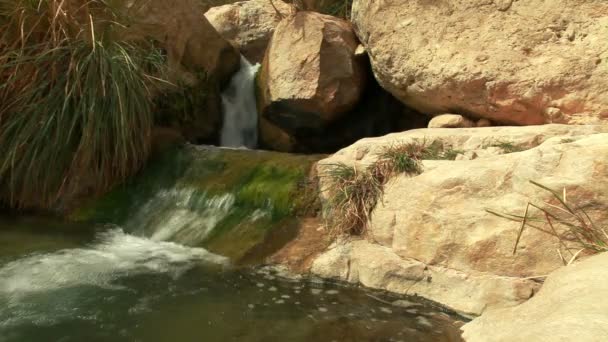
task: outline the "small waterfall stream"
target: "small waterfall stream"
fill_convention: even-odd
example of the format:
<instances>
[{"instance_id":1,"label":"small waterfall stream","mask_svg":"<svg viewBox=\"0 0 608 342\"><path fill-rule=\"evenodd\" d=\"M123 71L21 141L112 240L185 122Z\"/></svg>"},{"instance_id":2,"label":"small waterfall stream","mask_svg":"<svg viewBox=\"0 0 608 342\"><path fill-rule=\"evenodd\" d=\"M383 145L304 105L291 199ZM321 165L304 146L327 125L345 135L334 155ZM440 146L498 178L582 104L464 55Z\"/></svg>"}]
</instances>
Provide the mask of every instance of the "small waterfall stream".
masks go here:
<instances>
[{"instance_id":1,"label":"small waterfall stream","mask_svg":"<svg viewBox=\"0 0 608 342\"><path fill-rule=\"evenodd\" d=\"M310 205L306 193L301 187L318 156L289 155L270 152L186 146L159 156L136 181L116 190L90 208L84 208L77 216L87 222L115 223L110 225L86 224L94 236L67 246L61 241L48 240L42 232L52 231L45 222L32 224L30 233L12 220L0 221L0 342L55 341L239 341L248 342L281 340L298 342L343 340L364 341L457 341L459 334L454 318L437 307L408 297L393 296L306 278L285 279L266 268L230 267L251 262L258 265L288 237L297 222L294 214L299 205ZM254 86L255 75L259 67L241 57L241 68L223 94L224 124L221 134L221 146L255 148L257 144L257 113Z\"/></svg>"},{"instance_id":2,"label":"small waterfall stream","mask_svg":"<svg viewBox=\"0 0 608 342\"><path fill-rule=\"evenodd\" d=\"M228 87L222 94L222 104L224 115L223 121L224 121L221 133L221 146L232 147L245 147L251 149L257 147L257 113L255 93L255 76L260 66L259 64L253 65L249 63L245 57L241 56L240 69L233 77Z\"/></svg>"},{"instance_id":3,"label":"small waterfall stream","mask_svg":"<svg viewBox=\"0 0 608 342\"><path fill-rule=\"evenodd\" d=\"M94 206L75 216L88 219L77 226L61 228L60 224L42 220L22 221L0 217L0 342L59 341L65 342L96 341L138 341L153 342L176 341L344 341L457 341L459 332L453 317L438 308L410 297L394 296L306 278L285 279L270 269L241 267L250 263L258 266L290 232L293 195L316 159L309 156L277 154L271 152L187 146L181 149L166 151L164 157L151 162L137 180L110 194ZM75 229L89 232L72 239ZM95 224L89 221L115 224Z\"/></svg>"}]
</instances>

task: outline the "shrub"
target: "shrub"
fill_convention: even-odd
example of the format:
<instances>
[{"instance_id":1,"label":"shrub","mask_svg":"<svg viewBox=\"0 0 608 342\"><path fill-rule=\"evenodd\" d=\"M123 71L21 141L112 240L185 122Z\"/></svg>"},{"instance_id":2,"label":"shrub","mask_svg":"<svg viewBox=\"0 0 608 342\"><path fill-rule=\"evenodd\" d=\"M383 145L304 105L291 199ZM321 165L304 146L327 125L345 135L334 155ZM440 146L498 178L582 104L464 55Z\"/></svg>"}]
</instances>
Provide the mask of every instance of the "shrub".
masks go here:
<instances>
[{"instance_id":1,"label":"shrub","mask_svg":"<svg viewBox=\"0 0 608 342\"><path fill-rule=\"evenodd\" d=\"M580 252L593 253L608 251L608 236L606 228L595 224L583 208L572 203L567 199L566 190L560 193L537 182L531 181L533 185L544 191L549 192L557 204L546 203L540 204L528 203L524 215L502 214L491 210L487 210L490 214L522 223L512 253L515 254L525 227L533 228L556 238L564 251L568 252L571 256L570 263ZM533 211L537 212L539 216L533 216ZM560 252L563 262L568 264L564 258Z\"/></svg>"},{"instance_id":2,"label":"shrub","mask_svg":"<svg viewBox=\"0 0 608 342\"><path fill-rule=\"evenodd\" d=\"M49 207L55 204L60 196L87 184L95 191L103 191L139 169L148 156L153 118L151 86L162 67L163 57L152 44L144 42L127 42L120 39L116 29L124 26L124 20L111 5L112 1L4 0L0 6L0 198L14 207Z\"/></svg>"}]
</instances>

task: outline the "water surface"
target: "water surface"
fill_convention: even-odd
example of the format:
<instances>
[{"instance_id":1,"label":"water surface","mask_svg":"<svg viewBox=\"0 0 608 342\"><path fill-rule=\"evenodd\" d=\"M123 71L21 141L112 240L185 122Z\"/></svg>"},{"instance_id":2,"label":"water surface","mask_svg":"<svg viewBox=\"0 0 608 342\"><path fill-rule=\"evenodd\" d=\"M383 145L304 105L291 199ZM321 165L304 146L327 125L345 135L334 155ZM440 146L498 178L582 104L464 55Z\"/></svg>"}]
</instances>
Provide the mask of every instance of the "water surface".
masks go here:
<instances>
[{"instance_id":1,"label":"water surface","mask_svg":"<svg viewBox=\"0 0 608 342\"><path fill-rule=\"evenodd\" d=\"M52 341L280 341L459 341L455 317L432 305L409 298L400 298L381 293L310 279L290 279L279 276L267 268L236 269L230 266L228 259L199 248L126 234L118 227L109 226L89 227L69 227L27 219L0 219L0 342Z\"/></svg>"}]
</instances>

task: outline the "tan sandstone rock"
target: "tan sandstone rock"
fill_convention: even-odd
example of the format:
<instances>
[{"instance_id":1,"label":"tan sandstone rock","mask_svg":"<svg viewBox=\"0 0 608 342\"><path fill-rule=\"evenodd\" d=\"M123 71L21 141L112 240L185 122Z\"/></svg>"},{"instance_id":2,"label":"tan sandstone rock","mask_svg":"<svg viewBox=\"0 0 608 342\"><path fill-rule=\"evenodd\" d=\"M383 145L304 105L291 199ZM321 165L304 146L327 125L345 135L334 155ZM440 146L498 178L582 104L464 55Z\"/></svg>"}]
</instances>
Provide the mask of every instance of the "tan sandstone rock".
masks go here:
<instances>
[{"instance_id":1,"label":"tan sandstone rock","mask_svg":"<svg viewBox=\"0 0 608 342\"><path fill-rule=\"evenodd\" d=\"M221 35L239 49L241 53L252 63L258 63L262 61L269 41L276 27L284 16L289 16L293 10L291 6L280 0L273 0L274 8L271 4L269 0L250 0L248 1L241 1L230 4L210 8L205 14L205 16Z\"/></svg>"},{"instance_id":2,"label":"tan sandstone rock","mask_svg":"<svg viewBox=\"0 0 608 342\"><path fill-rule=\"evenodd\" d=\"M545 275L561 266L558 241L536 230L529 229L524 232L517 253L512 253L520 224L488 214L485 209L521 215L528 201L539 203L550 199L550 194L540 190L528 181L533 180L557 190L567 187L569 197L584 205L592 217L598 221L607 218L608 182L606 175L608 160L608 133L608 126L580 126L546 125L542 126L456 129L422 129L362 140L319 163L318 170L321 176L331 164L344 163L362 169L377 159L382 149L399 143L440 141L450 148L475 154L474 159L424 161L424 172L416 177L396 176L385 187L383 197L373 212L368 237L387 256L379 256L376 262L385 266L372 267L355 261L359 255L357 243L350 244L352 251L345 253L328 252L314 263L313 272L348 279L350 275L372 272L376 275L363 279L389 279L392 285L381 280L366 282L370 287L397 288L398 292L417 293L464 313L479 314L489 308L512 306L528 299L535 291L537 283L522 278ZM418 282L414 288L393 277L405 267L410 273L413 260L429 268L427 274L437 281ZM321 267L334 264L336 260L345 260L341 265L349 265L347 278L341 267ZM326 188L327 177L321 177L321 188ZM459 285L460 291L452 291L451 282ZM365 284L360 275L356 280Z\"/></svg>"},{"instance_id":3,"label":"tan sandstone rock","mask_svg":"<svg viewBox=\"0 0 608 342\"><path fill-rule=\"evenodd\" d=\"M467 128L474 127L475 123L467 118L461 115L455 114L441 114L431 119L428 125L428 128Z\"/></svg>"},{"instance_id":4,"label":"tan sandstone rock","mask_svg":"<svg viewBox=\"0 0 608 342\"><path fill-rule=\"evenodd\" d=\"M476 117L484 117L497 122L527 125L545 123L595 123L608 118L608 51L605 46L608 33L608 2L596 0L539 0L517 1L458 0L442 1L413 0L409 1L354 0L352 19L359 37L369 53L375 75L383 86L406 104L426 114L435 114L456 111Z\"/></svg>"},{"instance_id":5,"label":"tan sandstone rock","mask_svg":"<svg viewBox=\"0 0 608 342\"><path fill-rule=\"evenodd\" d=\"M290 132L300 129L317 129L334 121L354 107L359 100L363 90L366 77L365 60L355 57L355 51L359 43L350 25L347 21L313 12L299 12L280 22L276 29L265 57L258 81L261 95L258 99L261 114L276 125Z\"/></svg>"},{"instance_id":6,"label":"tan sandstone rock","mask_svg":"<svg viewBox=\"0 0 608 342\"><path fill-rule=\"evenodd\" d=\"M492 122L490 120L483 118L481 119L480 119L476 122L476 126L479 127L490 127L492 126Z\"/></svg>"},{"instance_id":7,"label":"tan sandstone rock","mask_svg":"<svg viewBox=\"0 0 608 342\"><path fill-rule=\"evenodd\" d=\"M542 342L565 341L596 342L605 341L608 334L608 276L606 271L608 264L608 252L589 258L581 262L560 269L549 276L538 294L528 301L516 307L489 311L482 316L467 324L462 328L464 332L463 336L467 342L512 342L529 341Z\"/></svg>"},{"instance_id":8,"label":"tan sandstone rock","mask_svg":"<svg viewBox=\"0 0 608 342\"><path fill-rule=\"evenodd\" d=\"M222 83L226 83L239 67L240 57L236 49L218 33L204 16L201 2L197 0L148 0L150 1L132 3L127 14L134 22L126 29L128 34L140 37L152 37L159 41L166 48L170 70L178 74L203 70L208 74L212 75ZM179 76L184 79L184 74Z\"/></svg>"}]
</instances>

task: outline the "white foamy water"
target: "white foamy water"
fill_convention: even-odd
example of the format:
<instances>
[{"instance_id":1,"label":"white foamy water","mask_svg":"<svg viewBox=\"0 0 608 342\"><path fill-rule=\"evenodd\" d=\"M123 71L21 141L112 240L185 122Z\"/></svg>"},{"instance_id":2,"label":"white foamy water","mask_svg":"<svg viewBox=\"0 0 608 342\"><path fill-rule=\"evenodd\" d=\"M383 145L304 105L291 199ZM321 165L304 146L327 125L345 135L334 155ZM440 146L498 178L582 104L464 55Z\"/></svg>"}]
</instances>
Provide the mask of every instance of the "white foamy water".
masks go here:
<instances>
[{"instance_id":1,"label":"white foamy water","mask_svg":"<svg viewBox=\"0 0 608 342\"><path fill-rule=\"evenodd\" d=\"M140 208L128 222L126 226L132 228L140 235L149 236L152 241L172 241L188 245L196 245L202 242L215 227L220 222L230 214L235 204L235 195L228 193L209 197L197 190L185 188L176 188L160 191Z\"/></svg>"},{"instance_id":2,"label":"white foamy water","mask_svg":"<svg viewBox=\"0 0 608 342\"><path fill-rule=\"evenodd\" d=\"M228 87L222 94L222 102L224 115L221 136L221 146L232 147L240 147L255 148L257 145L257 111L255 95L255 75L261 65L252 65L241 55L240 70L234 75Z\"/></svg>"},{"instance_id":3,"label":"white foamy water","mask_svg":"<svg viewBox=\"0 0 608 342\"><path fill-rule=\"evenodd\" d=\"M35 292L47 291L80 286L93 286L110 289L118 286L113 282L122 277L143 274L163 273L176 277L188 269L200 263L206 263L224 265L228 264L228 259L211 253L201 248L191 248L170 242L156 241L126 234L120 229L112 229L99 235L98 242L86 248L67 249L52 253L32 255L9 263L0 268L0 297L8 297L12 299Z\"/></svg>"}]
</instances>

